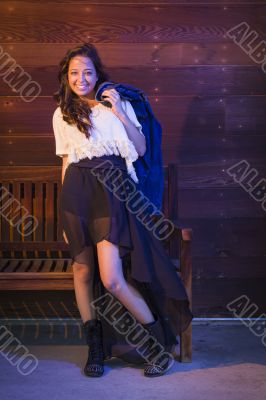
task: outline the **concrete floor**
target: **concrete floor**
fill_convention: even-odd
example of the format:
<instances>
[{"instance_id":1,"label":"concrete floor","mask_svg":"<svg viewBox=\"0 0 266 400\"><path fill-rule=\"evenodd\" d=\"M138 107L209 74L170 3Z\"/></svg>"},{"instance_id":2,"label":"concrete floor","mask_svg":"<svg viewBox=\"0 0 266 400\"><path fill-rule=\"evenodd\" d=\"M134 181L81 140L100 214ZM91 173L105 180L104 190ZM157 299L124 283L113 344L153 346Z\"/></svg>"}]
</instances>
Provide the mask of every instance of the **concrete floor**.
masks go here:
<instances>
[{"instance_id":1,"label":"concrete floor","mask_svg":"<svg viewBox=\"0 0 266 400\"><path fill-rule=\"evenodd\" d=\"M202 324L193 324L193 362L189 364L176 362L172 368L166 375L156 378L145 378L142 374L142 368L126 364L118 359L113 359L106 363L104 376L100 378L87 378L81 372L87 356L87 348L83 345L26 345L30 352L38 358L38 366L31 374L24 376L19 373L16 367L11 365L0 352L0 396L2 400L29 400L33 399L44 400L99 400L103 398L121 400L159 399L170 400L178 399L187 400L261 400L266 398L266 348L262 343L260 338L256 336L245 326L240 321L238 325Z\"/></svg>"}]
</instances>

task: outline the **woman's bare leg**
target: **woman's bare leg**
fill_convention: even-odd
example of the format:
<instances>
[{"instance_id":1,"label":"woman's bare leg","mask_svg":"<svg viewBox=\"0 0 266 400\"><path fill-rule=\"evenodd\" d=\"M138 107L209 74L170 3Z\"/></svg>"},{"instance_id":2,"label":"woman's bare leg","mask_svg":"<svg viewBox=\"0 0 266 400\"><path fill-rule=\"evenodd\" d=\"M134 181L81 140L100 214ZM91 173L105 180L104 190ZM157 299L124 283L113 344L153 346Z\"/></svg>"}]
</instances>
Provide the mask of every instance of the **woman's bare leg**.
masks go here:
<instances>
[{"instance_id":1,"label":"woman's bare leg","mask_svg":"<svg viewBox=\"0 0 266 400\"><path fill-rule=\"evenodd\" d=\"M90 304L93 300L93 280L95 267L94 263L93 252L93 248L86 248L86 256L83 261L87 261L83 263L74 262L73 265L74 283L75 295L77 303L78 308L83 322L95 318L95 310Z\"/></svg>"},{"instance_id":2,"label":"woman's bare leg","mask_svg":"<svg viewBox=\"0 0 266 400\"><path fill-rule=\"evenodd\" d=\"M139 322L145 324L154 321L153 315L147 304L141 295L132 285L128 284L124 278L122 267L122 262L119 253L118 246L108 241L104 240L96 244L97 248L99 268L100 275L102 282L106 289L112 293L132 314Z\"/></svg>"}]
</instances>

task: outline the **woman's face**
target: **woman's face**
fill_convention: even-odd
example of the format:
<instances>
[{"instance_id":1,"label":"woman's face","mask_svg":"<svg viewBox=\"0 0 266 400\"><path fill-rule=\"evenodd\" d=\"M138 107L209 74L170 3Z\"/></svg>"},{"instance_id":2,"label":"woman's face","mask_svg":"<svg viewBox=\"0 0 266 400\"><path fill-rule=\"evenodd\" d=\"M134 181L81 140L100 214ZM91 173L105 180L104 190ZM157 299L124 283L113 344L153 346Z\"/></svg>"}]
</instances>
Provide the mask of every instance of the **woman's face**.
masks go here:
<instances>
[{"instance_id":1,"label":"woman's face","mask_svg":"<svg viewBox=\"0 0 266 400\"><path fill-rule=\"evenodd\" d=\"M69 85L73 92L79 96L83 96L90 99L94 99L95 91L94 93L94 88L98 77L93 63L90 58L85 56L77 55L70 60L68 71L68 79Z\"/></svg>"}]
</instances>

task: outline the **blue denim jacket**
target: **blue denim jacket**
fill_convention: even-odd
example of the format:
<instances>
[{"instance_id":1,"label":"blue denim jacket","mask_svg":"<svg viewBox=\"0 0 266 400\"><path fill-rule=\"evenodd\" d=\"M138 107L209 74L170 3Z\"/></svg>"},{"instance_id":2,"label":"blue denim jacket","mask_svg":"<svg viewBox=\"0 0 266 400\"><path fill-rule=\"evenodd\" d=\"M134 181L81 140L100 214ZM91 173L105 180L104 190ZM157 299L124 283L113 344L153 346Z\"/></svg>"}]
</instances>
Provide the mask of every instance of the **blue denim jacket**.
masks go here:
<instances>
[{"instance_id":1,"label":"blue denim jacket","mask_svg":"<svg viewBox=\"0 0 266 400\"><path fill-rule=\"evenodd\" d=\"M106 81L99 85L95 95L95 99L102 102L101 93L108 88L115 88L120 95L121 98L130 101L138 120L142 126L142 130L146 139L146 151L144 155L136 160L133 164L135 168L139 181L137 185L137 189L142 191L154 205L157 208L151 214L159 214L162 208L164 185L163 165L161 144L162 140L162 129L160 124L155 117L152 110L146 95L142 90L128 84L109 82Z\"/></svg>"}]
</instances>

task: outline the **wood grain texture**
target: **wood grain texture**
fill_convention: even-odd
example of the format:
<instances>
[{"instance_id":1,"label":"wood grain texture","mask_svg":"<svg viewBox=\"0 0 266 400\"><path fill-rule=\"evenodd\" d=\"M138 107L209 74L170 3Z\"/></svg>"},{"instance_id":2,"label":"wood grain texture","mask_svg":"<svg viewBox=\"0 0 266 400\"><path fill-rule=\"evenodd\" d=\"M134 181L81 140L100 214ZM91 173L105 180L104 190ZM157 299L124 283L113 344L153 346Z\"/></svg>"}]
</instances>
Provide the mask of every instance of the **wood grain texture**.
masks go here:
<instances>
[{"instance_id":1,"label":"wood grain texture","mask_svg":"<svg viewBox=\"0 0 266 400\"><path fill-rule=\"evenodd\" d=\"M181 222L192 228L194 235L192 253L194 258L216 258L225 259L231 258L235 260L241 258L253 258L257 257L262 260L265 255L265 218L258 217L258 218L252 216L240 218L224 218L218 215L214 218L180 218ZM242 269L241 263L236 263L234 268L241 273ZM265 263L262 263L262 268L265 268Z\"/></svg>"},{"instance_id":2,"label":"wood grain texture","mask_svg":"<svg viewBox=\"0 0 266 400\"><path fill-rule=\"evenodd\" d=\"M107 70L114 81L127 82L144 90L148 96L153 110L163 129L163 161L165 166L172 162L179 162L178 187L169 189L178 195L178 212L180 220L193 229L193 310L196 316L231 316L225 304L239 295L246 294L263 309L266 305L263 296L265 272L265 213L259 203L252 199L225 170L244 158L258 173L257 181L266 177L265 145L266 137L265 109L266 105L266 80L261 67L226 35L227 30L244 21L265 40L266 0L236 0L170 0L162 2L136 0L131 2L120 0L78 1L69 0L49 1L30 0L26 1L1 2L0 49L8 53L14 60L41 88L41 94L31 102L25 102L17 91L2 78L0 89L0 177L14 182L14 194L20 197L21 186L17 183L21 178L28 183L36 180L36 193L41 199L44 190L41 182L51 179L60 183L61 159L55 155L55 144L52 126L52 116L56 106L51 96L57 89L57 75L59 62L69 48L85 41L92 41L96 46ZM4 241L14 233L3 220ZM46 236L61 235L61 226L55 234L52 221ZM39 227L35 234L35 241L41 240L43 233ZM167 196L164 196L164 207L170 211ZM49 186L50 202L54 194ZM35 206L23 199L29 208ZM23 269L26 265L20 264L18 268Z\"/></svg>"},{"instance_id":3,"label":"wood grain texture","mask_svg":"<svg viewBox=\"0 0 266 400\"><path fill-rule=\"evenodd\" d=\"M243 4L236 6L224 8L221 4L213 4L211 7L207 4L182 5L170 4L163 6L150 5L145 3L137 4L124 3L122 8L119 3L105 4L82 4L78 7L73 3L62 4L58 3L49 3L49 8L45 3L19 2L12 2L12 6L7 6L3 2L0 9L3 18L0 31L0 42L7 43L16 42L20 43L25 42L30 43L34 42L47 43L55 42L60 43L73 43L91 39L96 43L122 42L126 43L135 42L143 43L156 41L165 42L189 42L200 41L205 43L210 41L221 42L229 29L244 21L250 24L256 22L256 27L263 32L265 10L266 6L262 4L257 5Z\"/></svg>"},{"instance_id":4,"label":"wood grain texture","mask_svg":"<svg viewBox=\"0 0 266 400\"><path fill-rule=\"evenodd\" d=\"M176 137L185 134L190 136L209 135L209 136L227 134L245 135L248 134L265 135L266 131L266 124L264 116L266 101L266 96L225 96L213 95L165 96L155 96L153 94L148 97L155 116L162 125L163 135L167 133ZM0 135L24 135L53 134L52 127L52 115L57 106L54 100L50 97L39 97L30 103L25 102L21 97L10 97L2 96L0 99L0 116L1 120Z\"/></svg>"},{"instance_id":5,"label":"wood grain texture","mask_svg":"<svg viewBox=\"0 0 266 400\"><path fill-rule=\"evenodd\" d=\"M192 65L172 67L164 67L159 64L158 66L144 68L137 65L113 68L109 67L107 70L114 82L127 82L142 89L149 96L156 97L162 102L166 96L173 97L180 95L187 96L217 96L224 97L230 95L248 96L249 95L258 95L263 96L265 93L265 77L260 67L256 65L244 66L226 66L222 65L208 66L202 66ZM22 67L26 74L30 76L32 81L36 82L40 85L41 91L37 99L43 96L52 96L58 87L57 78L58 68L44 65L41 67ZM4 82L0 89L0 95L13 97L20 96L21 91L15 89L16 77L13 81L13 86ZM37 100L33 98L32 104ZM23 87L21 84L17 89Z\"/></svg>"},{"instance_id":6,"label":"wood grain texture","mask_svg":"<svg viewBox=\"0 0 266 400\"><path fill-rule=\"evenodd\" d=\"M163 43L159 42L155 44L149 43L110 43L97 43L97 48L104 64L112 69L127 67L127 68L138 67L148 68L157 64L164 68L174 68L182 66L195 65L213 66L218 65L242 65L246 66L251 65L255 65L251 58L247 56L239 46L237 46L228 36L220 43L213 42L203 43L197 41L185 43L183 42ZM18 64L24 67L38 68L49 67L56 67L65 54L73 45L72 43L32 43L15 43L1 43L3 50L16 60Z\"/></svg>"},{"instance_id":7,"label":"wood grain texture","mask_svg":"<svg viewBox=\"0 0 266 400\"><path fill-rule=\"evenodd\" d=\"M255 160L263 162L265 155L266 136L256 135L246 135L244 138L240 136L230 136L224 139L219 137L211 138L197 138L188 137L180 138L179 142L175 139L174 135L164 135L163 140L162 148L164 159L164 163L177 162L184 164L208 163L223 162L228 163L228 160L242 159ZM4 136L0 137L0 165L61 165L62 159L55 155L55 140L53 136L44 135L36 137L30 136L24 136Z\"/></svg>"}]
</instances>

